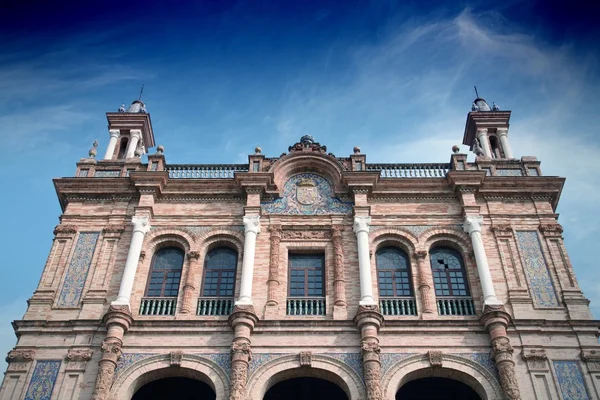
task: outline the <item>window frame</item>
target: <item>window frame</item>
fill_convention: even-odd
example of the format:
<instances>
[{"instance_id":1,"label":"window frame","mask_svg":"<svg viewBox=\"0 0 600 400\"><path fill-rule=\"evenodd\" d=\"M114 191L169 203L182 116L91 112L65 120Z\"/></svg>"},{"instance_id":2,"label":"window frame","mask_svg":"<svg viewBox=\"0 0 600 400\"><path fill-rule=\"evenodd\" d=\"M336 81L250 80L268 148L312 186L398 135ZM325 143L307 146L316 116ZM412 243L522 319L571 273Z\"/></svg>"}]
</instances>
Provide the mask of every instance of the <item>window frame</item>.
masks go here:
<instances>
[{"instance_id":1,"label":"window frame","mask_svg":"<svg viewBox=\"0 0 600 400\"><path fill-rule=\"evenodd\" d=\"M464 259L461 253L457 250L448 246L438 246L429 250L430 269L431 267L432 275L433 287L436 298L460 297L461 298L472 298L472 293L469 282L469 278ZM458 259L460 265L460 269L453 268L455 269L444 268L444 282L440 282L439 284L448 284L448 290L450 294L446 295L442 294L438 295L437 290L446 290L443 288L438 289L435 279L435 270L440 271L443 269L433 268L432 256L437 252L443 250L447 251ZM455 273L458 272L462 273L463 284L465 288L463 289L453 287L452 278L458 278L455 276L450 276L451 272ZM464 290L467 294L455 294L454 290ZM456 284L460 284L458 281Z\"/></svg>"},{"instance_id":2,"label":"window frame","mask_svg":"<svg viewBox=\"0 0 600 400\"><path fill-rule=\"evenodd\" d=\"M288 285L287 290L287 297L295 299L308 298L326 298L326 255L324 251L320 252L288 251L288 277L287 281ZM322 291L321 295L314 295L306 294L309 289L309 277L305 272L304 289L304 295L300 296L290 294L292 289L291 287L292 271L292 259L297 256L319 256L322 261L321 273L322 273L321 281ZM303 270L296 267L297 270ZM309 269L303 269L306 271Z\"/></svg>"},{"instance_id":3,"label":"window frame","mask_svg":"<svg viewBox=\"0 0 600 400\"><path fill-rule=\"evenodd\" d=\"M148 277L145 288L144 293L144 298L178 298L181 288L181 282L183 275L183 269L185 262L185 251L180 248L176 246L165 246L155 251L150 266L148 273ZM161 288L161 292L159 296L151 295L149 293L150 287L153 283L152 276L155 271L155 266L157 258L161 252L170 249L176 250L182 254L182 260L181 265L178 271L179 273L179 279L177 285L177 294L173 296L174 295L166 295L164 294L169 272L173 272L178 270L170 269L172 270L163 269L157 270L163 272L163 275Z\"/></svg>"},{"instance_id":4,"label":"window frame","mask_svg":"<svg viewBox=\"0 0 600 400\"><path fill-rule=\"evenodd\" d=\"M238 251L227 246L218 246L206 252L204 257L202 278L200 290L200 298L234 298L235 296L239 257ZM209 269L207 266L209 260L209 256L214 253L222 250L229 251L235 255L235 260L233 269L215 269L217 268ZM206 283L206 278L207 272L218 272L217 295L205 295ZM222 272L233 272L233 281L231 289L231 295L222 295L218 294L221 290L222 278L223 280Z\"/></svg>"},{"instance_id":5,"label":"window frame","mask_svg":"<svg viewBox=\"0 0 600 400\"><path fill-rule=\"evenodd\" d=\"M383 246L378 249L375 254L375 263L377 280L378 296L384 299L399 298L414 298L415 296L413 277L410 260L408 253L398 246L388 245L387 246ZM406 269L398 268L393 269L387 268L380 268L379 263L379 253L386 250L395 250L403 256L406 262ZM407 280L409 287L408 289L410 294L407 295L403 294L398 296L396 284L396 273L401 272L402 271L406 271L408 275ZM392 272L392 287L393 295L382 295L380 276L380 271Z\"/></svg>"}]
</instances>

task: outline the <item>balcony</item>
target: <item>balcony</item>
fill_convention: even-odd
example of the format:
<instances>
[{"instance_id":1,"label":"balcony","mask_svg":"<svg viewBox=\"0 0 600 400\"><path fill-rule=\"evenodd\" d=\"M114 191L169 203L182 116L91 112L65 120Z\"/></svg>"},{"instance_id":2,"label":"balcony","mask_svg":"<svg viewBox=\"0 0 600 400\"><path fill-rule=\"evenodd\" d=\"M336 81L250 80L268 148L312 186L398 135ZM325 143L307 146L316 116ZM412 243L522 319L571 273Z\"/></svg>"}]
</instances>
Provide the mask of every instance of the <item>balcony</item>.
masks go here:
<instances>
[{"instance_id":1,"label":"balcony","mask_svg":"<svg viewBox=\"0 0 600 400\"><path fill-rule=\"evenodd\" d=\"M227 316L231 314L233 310L234 304L234 298L200 298L198 301L197 315L208 316Z\"/></svg>"},{"instance_id":2,"label":"balcony","mask_svg":"<svg viewBox=\"0 0 600 400\"><path fill-rule=\"evenodd\" d=\"M443 298L437 298L436 302L437 304L438 314L441 316L471 316L475 315L475 310L472 299L468 297L445 297Z\"/></svg>"},{"instance_id":3,"label":"balcony","mask_svg":"<svg viewBox=\"0 0 600 400\"><path fill-rule=\"evenodd\" d=\"M380 171L380 176L383 178L444 178L451 167L449 163L439 163L401 164L397 163L377 164L371 163L373 164L366 164L366 169L369 171Z\"/></svg>"},{"instance_id":4,"label":"balcony","mask_svg":"<svg viewBox=\"0 0 600 400\"><path fill-rule=\"evenodd\" d=\"M150 297L146 298L143 298L141 303L140 310L140 315L164 316L170 316L175 315L177 301L177 297Z\"/></svg>"},{"instance_id":5,"label":"balcony","mask_svg":"<svg viewBox=\"0 0 600 400\"><path fill-rule=\"evenodd\" d=\"M380 307L381 313L385 316L416 316L417 314L415 299L411 297L397 298L380 298Z\"/></svg>"},{"instance_id":6,"label":"balcony","mask_svg":"<svg viewBox=\"0 0 600 400\"><path fill-rule=\"evenodd\" d=\"M311 297L307 298L288 298L287 300L286 315L303 316L324 316L326 313L326 303L325 298L321 297Z\"/></svg>"},{"instance_id":7,"label":"balcony","mask_svg":"<svg viewBox=\"0 0 600 400\"><path fill-rule=\"evenodd\" d=\"M248 164L222 164L206 165L198 164L196 165L167 165L165 169L168 173L170 179L220 179L233 178L235 172L248 172Z\"/></svg>"}]
</instances>

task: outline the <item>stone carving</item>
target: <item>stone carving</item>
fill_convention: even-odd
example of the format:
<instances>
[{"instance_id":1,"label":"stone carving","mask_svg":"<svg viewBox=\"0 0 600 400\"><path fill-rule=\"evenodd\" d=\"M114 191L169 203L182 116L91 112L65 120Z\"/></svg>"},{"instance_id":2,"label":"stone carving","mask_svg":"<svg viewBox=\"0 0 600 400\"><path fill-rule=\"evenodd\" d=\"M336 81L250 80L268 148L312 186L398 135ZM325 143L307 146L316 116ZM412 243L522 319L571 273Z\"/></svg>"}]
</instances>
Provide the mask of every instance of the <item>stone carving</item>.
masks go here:
<instances>
[{"instance_id":1,"label":"stone carving","mask_svg":"<svg viewBox=\"0 0 600 400\"><path fill-rule=\"evenodd\" d=\"M177 366L177 367L181 366L182 361L183 353L182 351L172 351L170 354L170 365L173 366Z\"/></svg>"},{"instance_id":2,"label":"stone carving","mask_svg":"<svg viewBox=\"0 0 600 400\"><path fill-rule=\"evenodd\" d=\"M513 235L512 227L510 225L506 224L502 224L500 225L495 225L491 228L495 235L498 237L500 236L509 237Z\"/></svg>"},{"instance_id":3,"label":"stone carving","mask_svg":"<svg viewBox=\"0 0 600 400\"><path fill-rule=\"evenodd\" d=\"M302 366L306 366L310 367L312 364L312 352L308 351L303 351L301 352L300 353L300 365Z\"/></svg>"},{"instance_id":4,"label":"stone carving","mask_svg":"<svg viewBox=\"0 0 600 400\"><path fill-rule=\"evenodd\" d=\"M363 369L365 384L367 391L367 400L382 400L383 398L381 389L380 385L381 367L379 360L366 362L363 359Z\"/></svg>"},{"instance_id":5,"label":"stone carving","mask_svg":"<svg viewBox=\"0 0 600 400\"><path fill-rule=\"evenodd\" d=\"M249 362L252 360L252 354L250 344L244 341L237 342L233 342L231 348L231 393L230 400L241 400L245 398L246 385Z\"/></svg>"},{"instance_id":6,"label":"stone carving","mask_svg":"<svg viewBox=\"0 0 600 400\"><path fill-rule=\"evenodd\" d=\"M57 225L54 230L54 235L62 234L63 235L72 235L78 232L78 227L75 225Z\"/></svg>"},{"instance_id":7,"label":"stone carving","mask_svg":"<svg viewBox=\"0 0 600 400\"><path fill-rule=\"evenodd\" d=\"M428 354L429 361L432 367L441 367L442 365L442 352L440 351L430 351L426 354Z\"/></svg>"},{"instance_id":8,"label":"stone carving","mask_svg":"<svg viewBox=\"0 0 600 400\"><path fill-rule=\"evenodd\" d=\"M110 340L106 339L101 346L102 353L102 358L99 363L99 368L92 400L105 400L107 397L114 378L114 374L118 359L119 359L122 353L121 351L122 343L120 340Z\"/></svg>"},{"instance_id":9,"label":"stone carving","mask_svg":"<svg viewBox=\"0 0 600 400\"><path fill-rule=\"evenodd\" d=\"M497 367L499 375L501 385L507 399L512 400L520 400L521 398L514 367L514 363L506 362L497 363Z\"/></svg>"},{"instance_id":10,"label":"stone carving","mask_svg":"<svg viewBox=\"0 0 600 400\"><path fill-rule=\"evenodd\" d=\"M419 290L420 292L423 309L423 313L432 313L434 309L433 304L432 294L430 282L430 267L426 261L428 254L426 251L418 251L414 253L417 261Z\"/></svg>"},{"instance_id":11,"label":"stone carving","mask_svg":"<svg viewBox=\"0 0 600 400\"><path fill-rule=\"evenodd\" d=\"M188 270L185 283L183 289L181 312L185 314L190 313L193 307L193 299L194 293L196 288L194 283L196 274L197 266L197 262L200 256L200 253L196 251L191 251L186 254L186 256L189 262Z\"/></svg>"},{"instance_id":12,"label":"stone carving","mask_svg":"<svg viewBox=\"0 0 600 400\"><path fill-rule=\"evenodd\" d=\"M561 225L557 223L553 223L551 224L540 224L539 228L542 233L546 236L558 236L560 237L563 232L563 229Z\"/></svg>"},{"instance_id":13,"label":"stone carving","mask_svg":"<svg viewBox=\"0 0 600 400\"><path fill-rule=\"evenodd\" d=\"M90 158L95 158L97 154L97 150L98 144L99 146L98 140L94 140L92 148L91 148L88 153Z\"/></svg>"},{"instance_id":14,"label":"stone carving","mask_svg":"<svg viewBox=\"0 0 600 400\"><path fill-rule=\"evenodd\" d=\"M327 148L314 140L314 138L310 135L305 135L300 138L300 141L291 146L287 147L289 152L305 151L312 151L321 153L325 154L327 152Z\"/></svg>"},{"instance_id":15,"label":"stone carving","mask_svg":"<svg viewBox=\"0 0 600 400\"><path fill-rule=\"evenodd\" d=\"M271 231L270 242L269 275L267 283L268 287L268 296L267 303L272 305L277 304L275 297L276 289L279 284L279 273L278 275L280 245L282 233L281 225L275 224L270 226L269 230Z\"/></svg>"},{"instance_id":16,"label":"stone carving","mask_svg":"<svg viewBox=\"0 0 600 400\"><path fill-rule=\"evenodd\" d=\"M600 351L594 350L581 350L581 357L582 361L586 362L588 367L588 371L593 371L595 372L600 371Z\"/></svg>"},{"instance_id":17,"label":"stone carving","mask_svg":"<svg viewBox=\"0 0 600 400\"><path fill-rule=\"evenodd\" d=\"M191 251L186 254L186 255L189 260L194 260L194 261L199 259L200 255L200 253L196 251Z\"/></svg>"},{"instance_id":18,"label":"stone carving","mask_svg":"<svg viewBox=\"0 0 600 400\"><path fill-rule=\"evenodd\" d=\"M27 349L28 350L15 349L17 350L12 350L7 354L6 361L7 363L20 362L32 362L35 357L35 350L31 350Z\"/></svg>"},{"instance_id":19,"label":"stone carving","mask_svg":"<svg viewBox=\"0 0 600 400\"><path fill-rule=\"evenodd\" d=\"M69 361L89 361L93 355L93 351L91 350L83 349L85 350L72 350L72 349L67 352L66 359Z\"/></svg>"},{"instance_id":20,"label":"stone carving","mask_svg":"<svg viewBox=\"0 0 600 400\"><path fill-rule=\"evenodd\" d=\"M113 224L114 225L108 225L103 228L103 232L105 235L108 234L120 234L124 232L125 231L125 227L126 226Z\"/></svg>"},{"instance_id":21,"label":"stone carving","mask_svg":"<svg viewBox=\"0 0 600 400\"><path fill-rule=\"evenodd\" d=\"M330 239L331 234L327 231L317 230L308 230L304 231L296 230L287 230L283 232L283 239L290 240L326 240Z\"/></svg>"},{"instance_id":22,"label":"stone carving","mask_svg":"<svg viewBox=\"0 0 600 400\"><path fill-rule=\"evenodd\" d=\"M342 235L343 227L340 225L334 225L332 228L332 239L334 254L334 304L340 306L346 306L345 297L344 263L343 250L343 242Z\"/></svg>"},{"instance_id":23,"label":"stone carving","mask_svg":"<svg viewBox=\"0 0 600 400\"><path fill-rule=\"evenodd\" d=\"M546 353L544 349L536 349L528 350L524 349L521 354L521 358L526 362L529 370L548 370L547 361L547 357Z\"/></svg>"},{"instance_id":24,"label":"stone carving","mask_svg":"<svg viewBox=\"0 0 600 400\"><path fill-rule=\"evenodd\" d=\"M494 339L492 342L492 358L496 358L496 356L500 353L506 352L512 355L514 351L513 347L512 347L508 338L506 337L499 337L501 338Z\"/></svg>"}]
</instances>

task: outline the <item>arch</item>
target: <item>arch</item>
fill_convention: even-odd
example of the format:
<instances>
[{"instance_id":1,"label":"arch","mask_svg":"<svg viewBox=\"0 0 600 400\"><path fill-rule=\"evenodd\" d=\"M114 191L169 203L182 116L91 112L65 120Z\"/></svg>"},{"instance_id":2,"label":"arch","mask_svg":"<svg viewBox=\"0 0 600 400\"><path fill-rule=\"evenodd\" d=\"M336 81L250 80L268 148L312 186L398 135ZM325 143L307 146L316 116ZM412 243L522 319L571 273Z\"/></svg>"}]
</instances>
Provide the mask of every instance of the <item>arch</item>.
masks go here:
<instances>
[{"instance_id":1,"label":"arch","mask_svg":"<svg viewBox=\"0 0 600 400\"><path fill-rule=\"evenodd\" d=\"M245 240L243 230L237 230L222 228L217 228L212 230L204 232L197 237L201 250L204 255L214 247L222 245L225 247L229 247L237 251L240 258L242 257L244 241Z\"/></svg>"},{"instance_id":2,"label":"arch","mask_svg":"<svg viewBox=\"0 0 600 400\"><path fill-rule=\"evenodd\" d=\"M356 372L343 362L335 358L323 355L315 355L313 354L310 367L301 367L298 355L289 355L280 357L273 360L262 365L249 377L247 385L247 399L262 399L267 391L275 384L284 380L296 377L315 377L327 380L337 385L344 390L350 400L361 399L366 398L366 392L362 379Z\"/></svg>"},{"instance_id":3,"label":"arch","mask_svg":"<svg viewBox=\"0 0 600 400\"><path fill-rule=\"evenodd\" d=\"M309 172L316 173L325 177L331 184L334 193L342 190L342 176L343 168L335 158L321 153L311 153L295 152L283 156L270 166L268 172L274 172L274 181L280 191L283 190L284 185L290 177L297 174Z\"/></svg>"},{"instance_id":4,"label":"arch","mask_svg":"<svg viewBox=\"0 0 600 400\"><path fill-rule=\"evenodd\" d=\"M374 231L372 236L370 239L370 246L376 253L381 247L392 246L396 246L402 248L410 257L416 250L416 243L418 242L418 238L413 234L407 230L397 227L385 227L387 228Z\"/></svg>"},{"instance_id":5,"label":"arch","mask_svg":"<svg viewBox=\"0 0 600 400\"><path fill-rule=\"evenodd\" d=\"M135 392L143 385L155 380L167 377L187 377L201 381L207 384L215 391L217 399L229 398L229 383L227 373L217 364L213 361L200 356L184 354L182 356L181 364L176 367L171 366L171 358L170 354L162 354L153 356L132 364L120 373L114 383L111 390L110 400L130 400Z\"/></svg>"},{"instance_id":6,"label":"arch","mask_svg":"<svg viewBox=\"0 0 600 400\"><path fill-rule=\"evenodd\" d=\"M167 227L163 228L162 227L155 230L151 230L145 237L145 252L153 254L158 249L165 246L172 245L181 247L186 253L190 251L194 242L196 241L196 238L191 235L187 232L181 229Z\"/></svg>"},{"instance_id":7,"label":"arch","mask_svg":"<svg viewBox=\"0 0 600 400\"><path fill-rule=\"evenodd\" d=\"M428 355L415 355L404 359L397 363L385 373L381 381L382 389L385 399L394 400L397 393L401 386L408 382L425 377L434 377L447 378L457 380L469 386L484 400L500 400L504 398L499 382L493 374L481 365L469 359L457 355L449 354L442 354L442 365L434 368L431 366Z\"/></svg>"},{"instance_id":8,"label":"arch","mask_svg":"<svg viewBox=\"0 0 600 400\"><path fill-rule=\"evenodd\" d=\"M464 231L445 227L434 227L425 231L420 235L424 250L429 251L430 248L437 246L444 246L451 247L459 251L464 260L471 251L471 241L468 235Z\"/></svg>"},{"instance_id":9,"label":"arch","mask_svg":"<svg viewBox=\"0 0 600 400\"><path fill-rule=\"evenodd\" d=\"M185 259L185 252L178 247L166 246L157 250L153 255L149 271L149 275L147 279L147 285L144 297L177 297L179 292L180 283Z\"/></svg>"},{"instance_id":10,"label":"arch","mask_svg":"<svg viewBox=\"0 0 600 400\"><path fill-rule=\"evenodd\" d=\"M123 136L120 138L117 156L118 161L126 158L127 150L129 142L129 138Z\"/></svg>"}]
</instances>

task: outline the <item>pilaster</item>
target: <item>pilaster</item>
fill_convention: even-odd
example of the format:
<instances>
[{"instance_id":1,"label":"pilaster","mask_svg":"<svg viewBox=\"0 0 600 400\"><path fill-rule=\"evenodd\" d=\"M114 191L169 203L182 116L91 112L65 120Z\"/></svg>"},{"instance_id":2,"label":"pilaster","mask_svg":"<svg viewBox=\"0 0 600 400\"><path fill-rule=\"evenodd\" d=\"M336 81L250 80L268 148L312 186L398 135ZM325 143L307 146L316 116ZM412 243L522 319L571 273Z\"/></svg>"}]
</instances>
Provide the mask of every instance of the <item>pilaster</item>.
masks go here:
<instances>
[{"instance_id":1,"label":"pilaster","mask_svg":"<svg viewBox=\"0 0 600 400\"><path fill-rule=\"evenodd\" d=\"M196 275L198 272L198 268L200 253L196 251L190 251L185 255L188 261L188 265L186 279L183 289L181 312L183 314L187 314L192 313L193 308L194 304L194 295L197 289L195 284L196 280Z\"/></svg>"}]
</instances>

